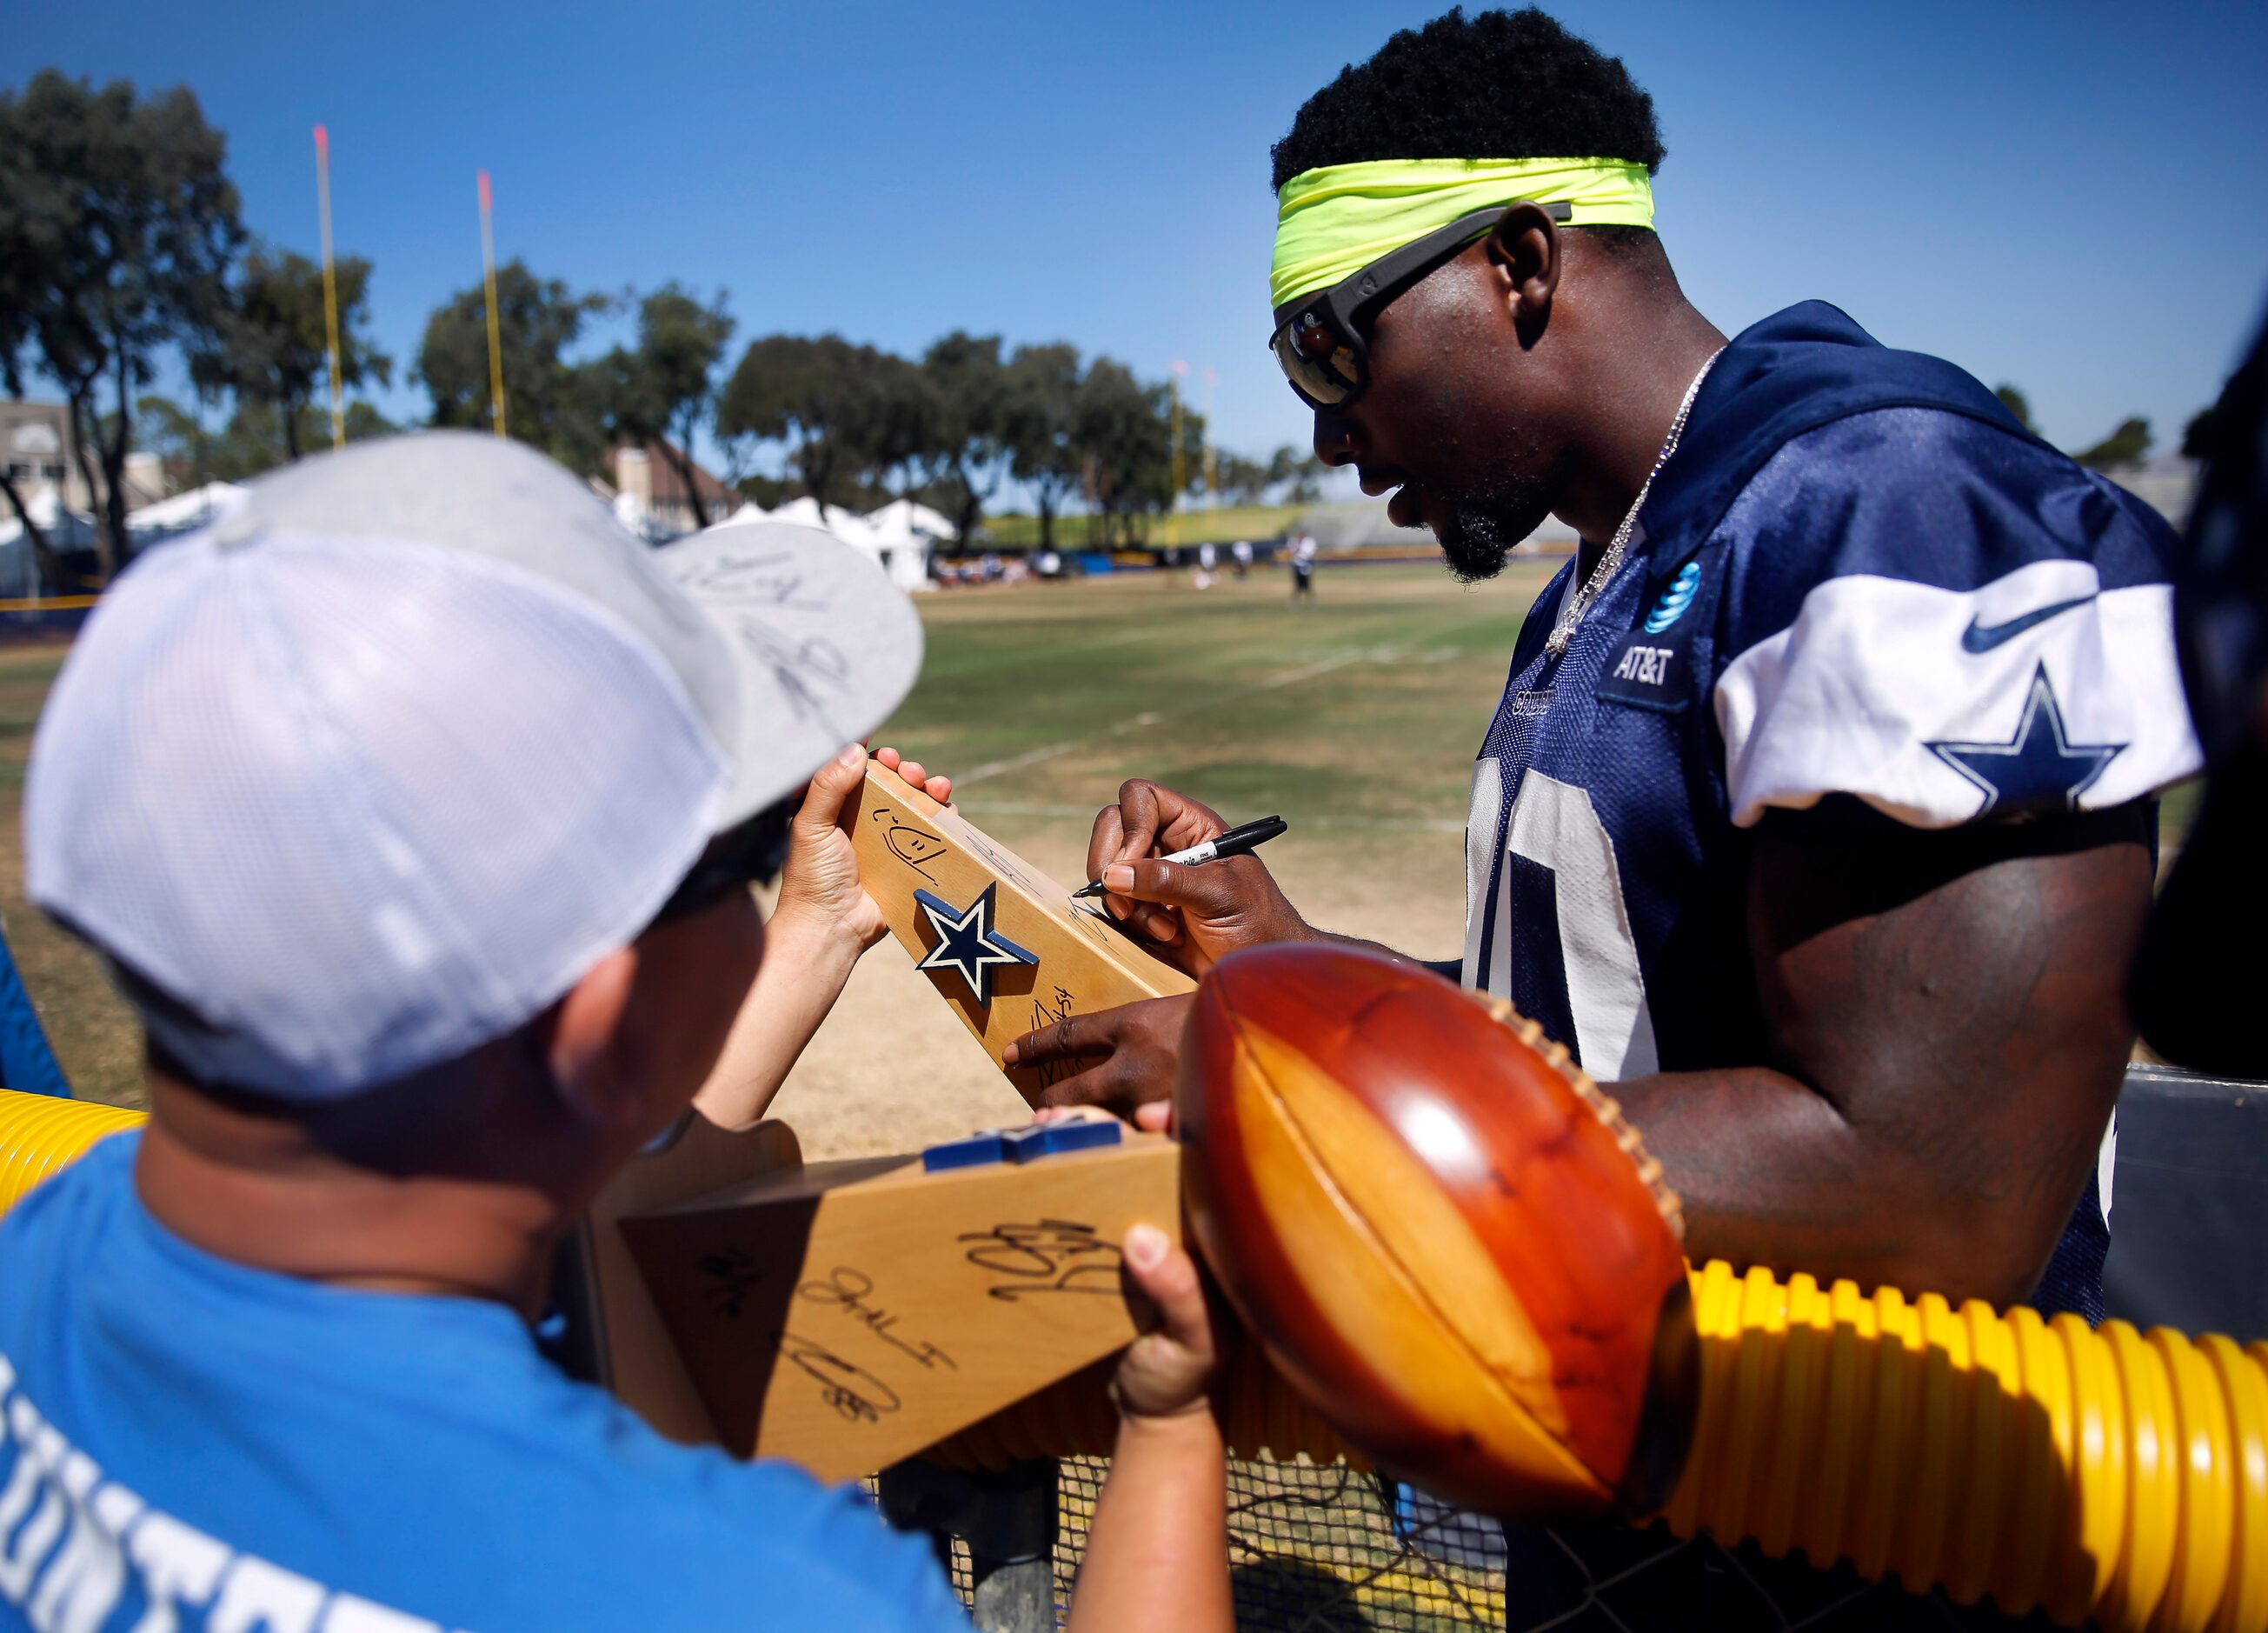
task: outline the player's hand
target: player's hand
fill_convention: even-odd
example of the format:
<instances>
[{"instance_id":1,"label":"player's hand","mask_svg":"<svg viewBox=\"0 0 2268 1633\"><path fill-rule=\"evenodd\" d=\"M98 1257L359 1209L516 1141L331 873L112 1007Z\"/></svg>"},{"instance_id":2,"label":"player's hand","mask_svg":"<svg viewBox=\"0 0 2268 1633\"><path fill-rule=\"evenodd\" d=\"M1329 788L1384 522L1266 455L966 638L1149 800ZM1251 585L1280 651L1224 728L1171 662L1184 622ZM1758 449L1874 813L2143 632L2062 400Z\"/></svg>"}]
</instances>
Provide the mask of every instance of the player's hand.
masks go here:
<instances>
[{"instance_id":1,"label":"player's hand","mask_svg":"<svg viewBox=\"0 0 2268 1633\"><path fill-rule=\"evenodd\" d=\"M1152 859L1108 864L1100 876L1114 896L1143 905L1140 928L1160 955L1194 975L1202 976L1219 960L1241 949L1284 942L1317 939L1317 935L1282 893L1264 863L1249 853L1201 864L1183 864ZM1160 936L1148 921L1162 910L1172 914L1173 934Z\"/></svg>"},{"instance_id":2,"label":"player's hand","mask_svg":"<svg viewBox=\"0 0 2268 1633\"><path fill-rule=\"evenodd\" d=\"M1179 1417L1209 1410L1208 1393L1219 1370L1219 1353L1208 1304L1196 1264L1189 1253L1153 1226L1138 1223L1128 1230L1121 1248L1127 1274L1142 1297L1136 1304L1136 1316L1145 1330L1123 1354L1110 1386L1114 1400L1123 1419L1154 1421Z\"/></svg>"},{"instance_id":3,"label":"player's hand","mask_svg":"<svg viewBox=\"0 0 2268 1633\"><path fill-rule=\"evenodd\" d=\"M1314 933L1286 900L1263 863L1248 855L1193 868L1157 860L1219 836L1230 825L1210 807L1146 780L1134 779L1122 785L1118 804L1099 810L1090 839L1086 873L1106 885L1105 907L1161 956L1191 973L1202 975L1219 958L1242 947L1278 941L1312 938Z\"/></svg>"},{"instance_id":4,"label":"player's hand","mask_svg":"<svg viewBox=\"0 0 2268 1633\"><path fill-rule=\"evenodd\" d=\"M1133 1119L1139 1126L1152 1129L1164 1127L1164 1109L1172 1096L1178 1049L1191 997L1187 994L1138 1001L1093 1014L1075 1015L1012 1041L1002 1053L1005 1066L1084 1068L1075 1075L1050 1085L1042 1097L1044 1105L1096 1105Z\"/></svg>"},{"instance_id":5,"label":"player's hand","mask_svg":"<svg viewBox=\"0 0 2268 1633\"><path fill-rule=\"evenodd\" d=\"M861 952L887 933L887 925L877 905L861 886L857 860L845 821L845 808L863 783L867 750L854 743L814 775L792 824L790 846L773 917L775 929L814 933L823 939L843 938Z\"/></svg>"},{"instance_id":6,"label":"player's hand","mask_svg":"<svg viewBox=\"0 0 2268 1633\"><path fill-rule=\"evenodd\" d=\"M1117 804L1103 807L1094 819L1087 856L1086 877L1099 880L1108 865L1170 853L1217 837L1231 825L1209 807L1142 778L1123 783ZM1179 922L1168 911L1154 910L1142 913L1135 926L1153 941L1170 943L1179 938ZM1116 919L1127 920L1138 912L1139 905L1120 895L1104 897L1105 908Z\"/></svg>"}]
</instances>

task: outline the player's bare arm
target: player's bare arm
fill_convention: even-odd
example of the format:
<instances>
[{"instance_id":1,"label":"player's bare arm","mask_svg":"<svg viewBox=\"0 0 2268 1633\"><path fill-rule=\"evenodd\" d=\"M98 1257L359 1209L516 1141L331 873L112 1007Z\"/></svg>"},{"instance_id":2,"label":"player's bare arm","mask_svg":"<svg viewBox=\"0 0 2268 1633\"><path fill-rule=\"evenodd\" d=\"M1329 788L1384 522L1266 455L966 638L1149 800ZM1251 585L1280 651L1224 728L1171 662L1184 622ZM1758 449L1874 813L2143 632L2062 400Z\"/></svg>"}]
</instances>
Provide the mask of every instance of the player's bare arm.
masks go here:
<instances>
[{"instance_id":1,"label":"player's bare arm","mask_svg":"<svg viewBox=\"0 0 2268 1633\"><path fill-rule=\"evenodd\" d=\"M2150 902L2151 867L2141 815L2132 810L1993 828L1916 833L1880 817L1867 822L1864 865L1854 865L1851 821L1777 812L1761 826L1749 896L1751 950L1769 1031L1770 1066L1648 1075L1613 1085L1686 1204L1689 1255L1852 1277L1865 1285L1924 1286L2005 1304L2029 1294L2092 1169L2132 1042L2120 986Z\"/></svg>"},{"instance_id":2,"label":"player's bare arm","mask_svg":"<svg viewBox=\"0 0 2268 1633\"><path fill-rule=\"evenodd\" d=\"M2013 1302L2030 1289L2093 1164L2132 1038L2119 990L2149 899L2150 865L2141 815L2120 813L1928 833L1879 818L1777 812L1761 826L1749 892L1751 953L1769 1028L1770 1064L1631 1078L1615 1086L1685 1201L1693 1254ZM1053 1097L1129 1109L1168 1095L1186 1000L1163 1000L1080 1017L1020 1041L1020 1058L1092 1061ZM1138 905L1156 913L1157 887L1179 873L1211 893L1191 927L1211 960L1244 945L1325 937L1301 920L1255 860L1245 874L1137 862ZM1140 783L1136 811L1192 801ZM1854 824L1865 829L1864 867L1852 865ZM1256 927L1247 940L1220 934L1232 922ZM1123 806L1097 818L1099 841Z\"/></svg>"}]
</instances>

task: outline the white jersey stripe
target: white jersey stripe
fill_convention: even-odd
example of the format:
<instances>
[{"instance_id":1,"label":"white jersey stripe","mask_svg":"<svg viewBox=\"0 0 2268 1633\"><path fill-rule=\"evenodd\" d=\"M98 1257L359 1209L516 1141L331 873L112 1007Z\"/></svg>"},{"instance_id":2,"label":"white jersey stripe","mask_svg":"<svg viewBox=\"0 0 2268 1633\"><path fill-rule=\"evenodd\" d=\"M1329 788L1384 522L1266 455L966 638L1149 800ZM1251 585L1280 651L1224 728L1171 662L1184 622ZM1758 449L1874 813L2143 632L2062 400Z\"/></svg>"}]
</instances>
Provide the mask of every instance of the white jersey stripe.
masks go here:
<instances>
[{"instance_id":1,"label":"white jersey stripe","mask_svg":"<svg viewBox=\"0 0 2268 1633\"><path fill-rule=\"evenodd\" d=\"M2171 588L2163 583L2102 590L2095 565L2080 560L2036 561L1968 592L1865 573L1834 577L1812 589L1791 626L1742 653L1721 673L1713 704L1725 745L1728 800L1735 824L1753 825L1767 808L1807 809L1828 793L1851 793L1909 825L1945 828L1977 818L1992 795L1931 745L2014 745L2031 728L2071 743L2117 749L2076 796L2079 809L2103 809L2148 795L2198 771L2202 758L2189 721L2172 637ZM2036 719L2032 682L2044 673L2056 713L2052 720Z\"/></svg>"},{"instance_id":2,"label":"white jersey stripe","mask_svg":"<svg viewBox=\"0 0 2268 1633\"><path fill-rule=\"evenodd\" d=\"M1466 831L1466 900L1469 913L1461 984L1469 989L1478 989L1485 973L1481 966L1482 938L1487 920L1485 894L1495 878L1498 836L1502 815L1502 765L1494 756L1483 756L1476 763ZM1500 971L1503 962L1500 957L1491 962Z\"/></svg>"}]
</instances>

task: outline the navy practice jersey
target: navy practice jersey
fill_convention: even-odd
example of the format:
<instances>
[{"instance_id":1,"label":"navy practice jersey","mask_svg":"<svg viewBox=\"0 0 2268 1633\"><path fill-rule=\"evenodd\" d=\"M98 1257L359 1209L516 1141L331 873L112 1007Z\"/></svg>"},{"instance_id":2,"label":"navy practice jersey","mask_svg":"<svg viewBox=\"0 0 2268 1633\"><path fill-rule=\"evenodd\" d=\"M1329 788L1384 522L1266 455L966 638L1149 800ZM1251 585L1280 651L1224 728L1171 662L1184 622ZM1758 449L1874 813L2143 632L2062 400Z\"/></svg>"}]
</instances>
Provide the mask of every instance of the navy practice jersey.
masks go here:
<instances>
[{"instance_id":1,"label":"navy practice jersey","mask_svg":"<svg viewBox=\"0 0 2268 1633\"><path fill-rule=\"evenodd\" d=\"M1539 599L1518 641L1505 695L1476 763L1468 836L1466 985L1507 997L1602 1079L1764 1063L1766 1038L1745 926L1749 839L1765 811L1860 802L1901 824L1933 829L2134 802L2198 769L2170 630L2169 528L2143 504L2024 432L1974 379L1942 361L1883 348L1833 307L1808 302L1747 329L1719 355L1633 529L1631 555L1586 614L1561 659L1543 650L1576 571L1572 562ZM2105 1201L2091 1183L2036 1302L2099 1317Z\"/></svg>"}]
</instances>

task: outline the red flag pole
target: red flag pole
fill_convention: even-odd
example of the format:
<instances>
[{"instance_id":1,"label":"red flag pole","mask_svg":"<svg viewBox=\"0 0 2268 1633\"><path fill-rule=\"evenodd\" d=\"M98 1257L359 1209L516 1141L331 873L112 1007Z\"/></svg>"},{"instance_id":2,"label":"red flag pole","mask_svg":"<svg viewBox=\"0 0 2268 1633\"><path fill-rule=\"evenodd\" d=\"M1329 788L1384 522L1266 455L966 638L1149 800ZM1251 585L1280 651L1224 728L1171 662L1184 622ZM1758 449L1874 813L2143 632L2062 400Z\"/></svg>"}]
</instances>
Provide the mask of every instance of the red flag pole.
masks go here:
<instances>
[{"instance_id":1,"label":"red flag pole","mask_svg":"<svg viewBox=\"0 0 2268 1633\"><path fill-rule=\"evenodd\" d=\"M332 435L335 449L343 447L345 440L340 358L340 337L333 246L329 182L329 149L326 127L319 123L313 129L318 163L319 205Z\"/></svg>"},{"instance_id":2,"label":"red flag pole","mask_svg":"<svg viewBox=\"0 0 2268 1633\"><path fill-rule=\"evenodd\" d=\"M483 169L478 173L478 184L490 371L492 420L495 432L500 437L506 436L506 408L501 358L499 322L492 233L492 191L490 174Z\"/></svg>"}]
</instances>

